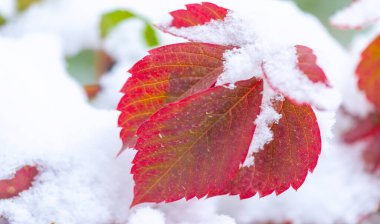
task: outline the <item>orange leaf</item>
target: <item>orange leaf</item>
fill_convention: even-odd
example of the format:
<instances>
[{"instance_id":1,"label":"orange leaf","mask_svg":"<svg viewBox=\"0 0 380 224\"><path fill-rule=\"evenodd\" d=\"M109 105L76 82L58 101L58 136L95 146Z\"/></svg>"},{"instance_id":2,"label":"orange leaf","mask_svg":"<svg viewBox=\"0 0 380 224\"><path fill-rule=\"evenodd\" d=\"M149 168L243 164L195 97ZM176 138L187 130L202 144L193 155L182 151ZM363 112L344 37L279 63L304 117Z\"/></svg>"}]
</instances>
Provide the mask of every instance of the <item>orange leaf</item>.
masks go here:
<instances>
[{"instance_id":1,"label":"orange leaf","mask_svg":"<svg viewBox=\"0 0 380 224\"><path fill-rule=\"evenodd\" d=\"M184 198L189 199L195 197L200 198L210 194L216 194L223 191L225 186L236 174L240 164L244 162L255 128L254 122L259 112L262 99L263 84L261 80L252 79L238 82L233 90L222 86L215 87L187 98L177 103L170 104L156 113L145 123L139 128L138 133L139 138L136 147L138 151L133 162L132 172L135 182L133 206L143 202L170 202Z\"/></svg>"},{"instance_id":2,"label":"orange leaf","mask_svg":"<svg viewBox=\"0 0 380 224\"><path fill-rule=\"evenodd\" d=\"M118 109L122 112L119 118L118 124L122 128L120 136L123 141L123 148L128 147L133 147L137 139L136 131L140 125L148 119L154 113L168 103L182 99L195 93L209 88L214 85L218 76L223 72L223 54L229 47L203 43L180 43L157 48L149 52L150 54L135 64L129 71L133 75L126 83L121 91L125 94L118 105Z\"/></svg>"},{"instance_id":3,"label":"orange leaf","mask_svg":"<svg viewBox=\"0 0 380 224\"><path fill-rule=\"evenodd\" d=\"M35 177L38 173L38 171L36 167L34 167L26 165L17 171L14 177L15 178L4 180L0 180L0 199L6 199L11 198L16 196L21 192L26 190L31 187L33 181Z\"/></svg>"},{"instance_id":4,"label":"orange leaf","mask_svg":"<svg viewBox=\"0 0 380 224\"><path fill-rule=\"evenodd\" d=\"M360 90L364 91L367 98L375 107L379 112L380 110L380 68L380 36L378 36L363 52L361 56L361 60L356 70L356 74L358 78L358 85Z\"/></svg>"}]
</instances>

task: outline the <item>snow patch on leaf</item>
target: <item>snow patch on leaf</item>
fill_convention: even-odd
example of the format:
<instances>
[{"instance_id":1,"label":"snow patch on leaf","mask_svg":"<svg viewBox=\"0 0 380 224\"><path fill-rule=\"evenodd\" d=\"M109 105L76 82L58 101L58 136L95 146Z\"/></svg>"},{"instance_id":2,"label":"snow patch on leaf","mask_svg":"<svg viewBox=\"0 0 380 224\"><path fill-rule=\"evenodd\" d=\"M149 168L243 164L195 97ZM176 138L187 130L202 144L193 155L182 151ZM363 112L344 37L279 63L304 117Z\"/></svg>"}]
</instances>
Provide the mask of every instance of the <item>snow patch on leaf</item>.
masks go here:
<instances>
[{"instance_id":1,"label":"snow patch on leaf","mask_svg":"<svg viewBox=\"0 0 380 224\"><path fill-rule=\"evenodd\" d=\"M179 28L168 26L164 26L160 27L163 31L167 32L176 36L182 37L192 41L196 41L219 44L222 45L236 45L240 46L249 43L253 43L255 40L255 34L252 29L247 29L247 27L252 27L249 23L241 18L238 14L233 12L229 12L226 17L222 20L213 20L203 25L199 25L190 27L183 27Z\"/></svg>"},{"instance_id":2,"label":"snow patch on leaf","mask_svg":"<svg viewBox=\"0 0 380 224\"><path fill-rule=\"evenodd\" d=\"M270 57L266 57L263 66L264 75L270 86L276 91L280 92L294 101L300 104L304 104L304 103L313 105L320 109L335 110L338 106L339 99L337 93L332 89L327 87L326 84L319 82L315 83L308 78L300 69L298 66L298 59L295 47L286 47L281 50L272 53ZM336 99L334 100L325 100L327 99Z\"/></svg>"},{"instance_id":3,"label":"snow patch on leaf","mask_svg":"<svg viewBox=\"0 0 380 224\"><path fill-rule=\"evenodd\" d=\"M261 110L254 123L256 126L255 132L245 161L244 160L243 166L252 166L254 163L254 158L253 154L263 149L264 145L270 143L273 139L273 133L271 130L272 125L278 123L282 116L279 112L279 109L281 109L282 103L285 100L283 96L275 92L271 89L266 86L264 81L264 87L262 104L260 105Z\"/></svg>"},{"instance_id":4,"label":"snow patch on leaf","mask_svg":"<svg viewBox=\"0 0 380 224\"><path fill-rule=\"evenodd\" d=\"M380 18L380 0L358 0L353 2L350 6L338 12L332 17L331 22L336 27L344 29L360 29L366 26L379 20Z\"/></svg>"},{"instance_id":5,"label":"snow patch on leaf","mask_svg":"<svg viewBox=\"0 0 380 224\"><path fill-rule=\"evenodd\" d=\"M246 80L253 77L262 78L262 72L260 68L262 61L262 54L260 49L254 44L246 45L241 47L230 50L225 52L223 56L224 60L224 70L222 74L218 78L216 85L223 85L229 83L234 83L241 80Z\"/></svg>"}]
</instances>

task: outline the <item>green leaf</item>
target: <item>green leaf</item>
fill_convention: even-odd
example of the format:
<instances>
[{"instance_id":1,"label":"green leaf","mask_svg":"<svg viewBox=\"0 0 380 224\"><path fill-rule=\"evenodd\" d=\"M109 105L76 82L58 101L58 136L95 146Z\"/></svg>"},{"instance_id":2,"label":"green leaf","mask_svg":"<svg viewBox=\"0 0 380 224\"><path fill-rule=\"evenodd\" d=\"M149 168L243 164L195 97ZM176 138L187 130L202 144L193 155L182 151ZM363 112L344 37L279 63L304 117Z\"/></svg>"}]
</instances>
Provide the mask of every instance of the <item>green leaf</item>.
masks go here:
<instances>
[{"instance_id":1,"label":"green leaf","mask_svg":"<svg viewBox=\"0 0 380 224\"><path fill-rule=\"evenodd\" d=\"M4 25L7 21L6 20L3 16L0 15L0 26Z\"/></svg>"},{"instance_id":2,"label":"green leaf","mask_svg":"<svg viewBox=\"0 0 380 224\"><path fill-rule=\"evenodd\" d=\"M159 45L159 41L156 33L152 25L145 19L127 10L116 10L104 14L101 19L99 28L100 30L100 35L102 39L106 38L113 29L122 22L124 21L132 18L137 19L145 23L145 26L142 35L144 39L147 46L149 47L153 47Z\"/></svg>"},{"instance_id":3,"label":"green leaf","mask_svg":"<svg viewBox=\"0 0 380 224\"><path fill-rule=\"evenodd\" d=\"M17 0L16 3L17 10L18 12L22 12L26 10L32 5L36 3L38 3L42 1L43 0Z\"/></svg>"},{"instance_id":4,"label":"green leaf","mask_svg":"<svg viewBox=\"0 0 380 224\"><path fill-rule=\"evenodd\" d=\"M152 47L157 46L159 43L156 33L154 29L150 24L146 22L145 24L144 35L144 36L147 46Z\"/></svg>"},{"instance_id":5,"label":"green leaf","mask_svg":"<svg viewBox=\"0 0 380 224\"><path fill-rule=\"evenodd\" d=\"M119 24L127 19L133 18L137 17L132 12L125 10L116 10L104 14L101 19L100 26L100 34L102 38L104 38Z\"/></svg>"},{"instance_id":6,"label":"green leaf","mask_svg":"<svg viewBox=\"0 0 380 224\"><path fill-rule=\"evenodd\" d=\"M95 75L95 67L96 51L87 49L82 51L75 55L68 57L66 63L67 61L67 67L69 74L77 80L80 84L85 85L95 84L96 82Z\"/></svg>"}]
</instances>

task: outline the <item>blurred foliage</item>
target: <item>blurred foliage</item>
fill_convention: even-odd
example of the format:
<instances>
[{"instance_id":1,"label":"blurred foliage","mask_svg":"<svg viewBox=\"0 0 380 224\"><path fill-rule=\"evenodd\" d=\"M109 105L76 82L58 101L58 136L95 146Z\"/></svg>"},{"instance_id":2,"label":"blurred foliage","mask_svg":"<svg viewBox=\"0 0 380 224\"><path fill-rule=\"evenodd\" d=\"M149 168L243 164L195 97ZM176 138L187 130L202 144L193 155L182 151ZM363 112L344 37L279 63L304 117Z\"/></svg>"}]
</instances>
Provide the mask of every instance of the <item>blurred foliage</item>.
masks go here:
<instances>
[{"instance_id":1,"label":"blurred foliage","mask_svg":"<svg viewBox=\"0 0 380 224\"><path fill-rule=\"evenodd\" d=\"M154 29L150 24L146 22L145 24L144 35L145 41L148 47L153 47L159 45L159 42L156 33Z\"/></svg>"},{"instance_id":2,"label":"blurred foliage","mask_svg":"<svg viewBox=\"0 0 380 224\"><path fill-rule=\"evenodd\" d=\"M22 12L29 8L32 5L36 3L38 3L42 1L43 0L16 0L16 4L17 10L18 12Z\"/></svg>"},{"instance_id":3,"label":"blurred foliage","mask_svg":"<svg viewBox=\"0 0 380 224\"><path fill-rule=\"evenodd\" d=\"M83 86L86 93L89 99L93 99L101 89L100 85L98 84L100 77L111 69L113 65L114 61L110 56L103 51L99 50L85 49L77 54L69 57L66 59L67 65L67 69L70 75L74 78Z\"/></svg>"},{"instance_id":4,"label":"blurred foliage","mask_svg":"<svg viewBox=\"0 0 380 224\"><path fill-rule=\"evenodd\" d=\"M331 26L330 22L330 18L335 12L348 6L353 0L293 0L303 11L308 12L316 16L333 36L345 46L346 46L351 42L352 38L358 31L344 30L339 30Z\"/></svg>"},{"instance_id":5,"label":"blurred foliage","mask_svg":"<svg viewBox=\"0 0 380 224\"><path fill-rule=\"evenodd\" d=\"M101 38L105 38L114 28L122 22L126 20L134 18L143 21L145 24L144 30L142 34L146 44L149 47L153 47L158 45L159 43L156 32L152 26L146 19L142 18L127 10L116 10L103 14L99 26L100 34Z\"/></svg>"},{"instance_id":6,"label":"blurred foliage","mask_svg":"<svg viewBox=\"0 0 380 224\"><path fill-rule=\"evenodd\" d=\"M96 83L97 82L95 74L96 72L96 68L94 65L96 58L96 51L94 50L87 49L82 51L75 55L71 56L66 59L67 63L67 67L69 74L73 76L80 84L85 85L91 85Z\"/></svg>"},{"instance_id":7,"label":"blurred foliage","mask_svg":"<svg viewBox=\"0 0 380 224\"><path fill-rule=\"evenodd\" d=\"M4 25L6 23L6 19L2 16L0 14L0 26Z\"/></svg>"},{"instance_id":8,"label":"blurred foliage","mask_svg":"<svg viewBox=\"0 0 380 224\"><path fill-rule=\"evenodd\" d=\"M125 20L130 19L128 18L133 18L137 17L131 12L126 10L117 10L106 13L102 16L100 24L100 35L103 39L104 38L119 24Z\"/></svg>"},{"instance_id":9,"label":"blurred foliage","mask_svg":"<svg viewBox=\"0 0 380 224\"><path fill-rule=\"evenodd\" d=\"M85 49L75 55L70 56L66 58L67 68L69 74L81 84L88 95L89 99L93 98L102 89L99 85L99 78L111 69L114 63L114 59L109 56L102 48L96 50L92 49ZM99 33L101 38L104 39L109 35L116 26L126 20L134 18L144 22L144 30L140 31L136 30L137 33L141 32L141 40L149 47L157 46L159 43L156 32L151 24L146 20L127 10L116 10L114 11L108 12L102 15L99 25Z\"/></svg>"},{"instance_id":10,"label":"blurred foliage","mask_svg":"<svg viewBox=\"0 0 380 224\"><path fill-rule=\"evenodd\" d=\"M96 96L97 93L101 90L98 82L101 76L111 69L115 61L101 48L99 49L87 49L83 50L77 54L66 58L67 67L69 74L77 80L84 88L90 99ZM102 39L104 39L121 23L129 19L138 19L144 23L144 30L140 31L136 29L136 33L141 33L141 40L145 43L147 47L153 47L158 45L159 41L156 32L151 24L145 19L136 15L132 12L127 10L114 10L106 13L102 15L99 24L99 34Z\"/></svg>"}]
</instances>

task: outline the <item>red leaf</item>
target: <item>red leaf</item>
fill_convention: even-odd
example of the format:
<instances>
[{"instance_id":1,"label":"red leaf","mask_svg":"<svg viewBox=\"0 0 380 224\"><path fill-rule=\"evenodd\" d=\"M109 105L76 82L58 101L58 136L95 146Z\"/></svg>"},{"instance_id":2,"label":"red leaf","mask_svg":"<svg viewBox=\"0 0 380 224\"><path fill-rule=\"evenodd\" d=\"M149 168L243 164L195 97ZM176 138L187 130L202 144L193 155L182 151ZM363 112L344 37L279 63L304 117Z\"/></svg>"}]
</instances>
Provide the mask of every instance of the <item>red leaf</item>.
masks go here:
<instances>
[{"instance_id":1,"label":"red leaf","mask_svg":"<svg viewBox=\"0 0 380 224\"><path fill-rule=\"evenodd\" d=\"M369 143L363 152L362 156L365 162L365 166L368 171L370 172L374 172L380 169L380 132L377 132L377 134L373 136L374 137L370 139Z\"/></svg>"},{"instance_id":2,"label":"red leaf","mask_svg":"<svg viewBox=\"0 0 380 224\"><path fill-rule=\"evenodd\" d=\"M326 76L323 70L318 66L316 61L317 57L314 54L312 49L308 47L300 45L295 45L296 49L298 61L297 65L300 70L308 77L308 79L314 83L318 83L319 82L324 84L328 87L330 85Z\"/></svg>"},{"instance_id":3,"label":"red leaf","mask_svg":"<svg viewBox=\"0 0 380 224\"><path fill-rule=\"evenodd\" d=\"M5 180L0 180L0 199L6 199L11 198L16 196L21 192L26 190L31 187L33 181L35 177L38 173L38 171L36 167L32 167L27 165L18 170L15 175L14 178Z\"/></svg>"},{"instance_id":4,"label":"red leaf","mask_svg":"<svg viewBox=\"0 0 380 224\"><path fill-rule=\"evenodd\" d=\"M306 105L300 105L294 104L288 100L284 100L281 110L282 117L278 124L272 125L273 139L269 144L265 145L264 149L254 154L254 165L249 167L242 167L239 171L239 173L231 185L229 193L233 195L240 195L241 199L252 197L258 192L262 197L275 192L279 194L285 191L291 186L295 189L299 188L306 178L308 171L312 172L317 163L321 148L321 141L320 132L316 118L311 107Z\"/></svg>"},{"instance_id":5,"label":"red leaf","mask_svg":"<svg viewBox=\"0 0 380 224\"><path fill-rule=\"evenodd\" d=\"M224 8L211 3L204 2L201 4L190 4L186 5L187 10L177 10L170 13L173 18L171 25L177 28L185 27L189 27L198 25L202 25L213 20L223 20L227 14L228 10Z\"/></svg>"},{"instance_id":6,"label":"red leaf","mask_svg":"<svg viewBox=\"0 0 380 224\"><path fill-rule=\"evenodd\" d=\"M380 87L379 89L380 83L380 36L378 36L363 52L361 56L361 60L356 70L356 74L358 78L358 85L360 90L364 91L365 94L368 100L373 103L377 110L380 111Z\"/></svg>"},{"instance_id":7,"label":"red leaf","mask_svg":"<svg viewBox=\"0 0 380 224\"><path fill-rule=\"evenodd\" d=\"M343 139L346 143L354 143L358 141L365 141L367 144L363 152L362 153L362 157L365 163L365 168L370 172L374 172L380 169L380 114L370 114L364 118L359 118L353 117L354 124L352 128L347 131L342 135Z\"/></svg>"},{"instance_id":8,"label":"red leaf","mask_svg":"<svg viewBox=\"0 0 380 224\"><path fill-rule=\"evenodd\" d=\"M343 134L343 140L347 143L353 143L357 141L365 139L365 138L373 136L380 132L380 115L376 114L371 114L366 117L362 119L357 118L354 120L355 124L354 125L351 129L344 133Z\"/></svg>"},{"instance_id":9,"label":"red leaf","mask_svg":"<svg viewBox=\"0 0 380 224\"><path fill-rule=\"evenodd\" d=\"M245 159L255 128L254 122L259 112L262 98L263 84L261 80L252 79L250 80L237 82L235 89L230 89L223 86L214 87L203 92L196 94L177 103L170 104L165 108L161 109L139 128L138 133L139 138L136 147L138 151L133 162L132 172L135 182L133 206L143 202L170 202L184 198L189 199L194 197L201 198L208 194L217 194L236 174L240 165Z\"/></svg>"},{"instance_id":10,"label":"red leaf","mask_svg":"<svg viewBox=\"0 0 380 224\"><path fill-rule=\"evenodd\" d=\"M123 148L134 146L137 138L136 131L140 125L148 119L154 113L168 103L182 99L195 93L209 88L214 84L217 78L223 71L223 54L229 47L203 43L181 43L179 44L169 45L151 50L149 55L145 57L134 65L129 71L133 75L126 83L121 91L125 94L118 105L118 109L122 112L119 118L118 125L123 128L120 135L123 142Z\"/></svg>"}]
</instances>

